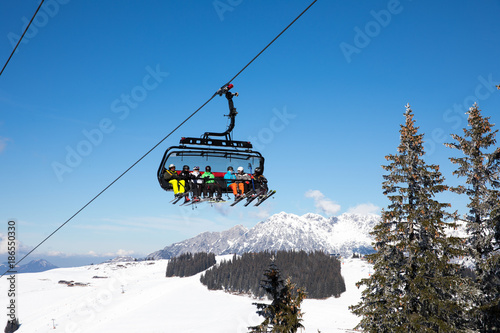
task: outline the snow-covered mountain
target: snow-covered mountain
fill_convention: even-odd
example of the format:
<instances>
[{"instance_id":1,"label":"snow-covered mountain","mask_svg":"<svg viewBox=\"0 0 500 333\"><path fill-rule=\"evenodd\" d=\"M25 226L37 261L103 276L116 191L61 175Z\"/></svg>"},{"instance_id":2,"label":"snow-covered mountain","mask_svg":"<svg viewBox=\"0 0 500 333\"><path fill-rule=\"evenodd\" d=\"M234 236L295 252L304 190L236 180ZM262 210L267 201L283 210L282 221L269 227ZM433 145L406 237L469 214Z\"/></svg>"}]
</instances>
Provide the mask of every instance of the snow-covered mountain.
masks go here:
<instances>
[{"instance_id":1,"label":"snow-covered mountain","mask_svg":"<svg viewBox=\"0 0 500 333\"><path fill-rule=\"evenodd\" d=\"M194 237L181 242L175 243L166 247L162 250L157 251L148 255L148 258L155 259L168 259L187 252L195 253L200 252L211 252L218 255L223 253L247 232L249 230L242 225L238 225L226 231L218 232L204 232Z\"/></svg>"},{"instance_id":2,"label":"snow-covered mountain","mask_svg":"<svg viewBox=\"0 0 500 333\"><path fill-rule=\"evenodd\" d=\"M33 260L26 264L18 266L15 271L17 272L15 273L28 273L41 272L56 268L59 268L46 260L42 259L36 259L38 260ZM5 264L0 264L0 274L2 274L8 270L9 270L9 266L8 263L3 263Z\"/></svg>"},{"instance_id":3,"label":"snow-covered mountain","mask_svg":"<svg viewBox=\"0 0 500 333\"><path fill-rule=\"evenodd\" d=\"M337 217L326 218L317 214L309 213L302 216L283 212L272 216L249 229L239 225L222 232L205 232L185 241L173 244L151 254L147 257L157 259L167 259L186 252L212 252L217 255L234 253L239 254L247 252L258 252L268 250L301 250L310 251L319 250L348 257L354 252L366 254L372 252L372 238L369 234L373 227L381 218L377 215L371 215L343 214Z\"/></svg>"}]
</instances>

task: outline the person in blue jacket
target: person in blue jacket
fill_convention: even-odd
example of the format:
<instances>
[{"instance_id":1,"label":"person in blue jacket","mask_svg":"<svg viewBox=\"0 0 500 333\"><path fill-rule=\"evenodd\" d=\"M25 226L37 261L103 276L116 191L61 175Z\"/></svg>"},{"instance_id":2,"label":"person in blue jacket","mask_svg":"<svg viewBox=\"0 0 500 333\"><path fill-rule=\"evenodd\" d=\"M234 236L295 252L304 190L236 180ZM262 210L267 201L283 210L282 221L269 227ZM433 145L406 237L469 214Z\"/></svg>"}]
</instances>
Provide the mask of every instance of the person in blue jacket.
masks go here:
<instances>
[{"instance_id":1,"label":"person in blue jacket","mask_svg":"<svg viewBox=\"0 0 500 333\"><path fill-rule=\"evenodd\" d=\"M225 182L226 182L226 186L230 188L235 196L235 200L239 198L244 192L244 184L240 182L241 183L236 183L236 175L232 166L227 167L227 172L224 176Z\"/></svg>"}]
</instances>

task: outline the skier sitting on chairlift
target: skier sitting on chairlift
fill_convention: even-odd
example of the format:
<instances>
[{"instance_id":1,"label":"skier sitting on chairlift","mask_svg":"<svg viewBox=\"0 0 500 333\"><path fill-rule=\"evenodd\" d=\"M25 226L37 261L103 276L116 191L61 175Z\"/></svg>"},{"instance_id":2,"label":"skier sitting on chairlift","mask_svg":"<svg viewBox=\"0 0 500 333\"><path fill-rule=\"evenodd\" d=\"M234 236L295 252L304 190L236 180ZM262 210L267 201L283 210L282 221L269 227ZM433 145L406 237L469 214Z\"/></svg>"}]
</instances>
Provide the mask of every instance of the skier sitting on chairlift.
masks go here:
<instances>
[{"instance_id":1,"label":"skier sitting on chairlift","mask_svg":"<svg viewBox=\"0 0 500 333\"><path fill-rule=\"evenodd\" d=\"M262 169L260 167L256 167L254 172L253 177L256 194L256 195L261 196L265 195L268 191L267 180L263 175L262 173Z\"/></svg>"},{"instance_id":2,"label":"skier sitting on chairlift","mask_svg":"<svg viewBox=\"0 0 500 333\"><path fill-rule=\"evenodd\" d=\"M245 191L244 188L244 184L240 182L241 183L237 183L233 180L236 180L236 176L233 171L234 171L232 166L227 167L227 173L224 175L224 179L226 183L227 187L228 187L232 190L236 200L242 195L243 195Z\"/></svg>"},{"instance_id":3,"label":"skier sitting on chairlift","mask_svg":"<svg viewBox=\"0 0 500 333\"><path fill-rule=\"evenodd\" d=\"M175 165L170 163L169 168L170 169L165 170L163 177L167 181L171 184L173 188L174 194L177 197L183 194L185 190L185 180L181 180L177 173L175 169Z\"/></svg>"},{"instance_id":4,"label":"skier sitting on chairlift","mask_svg":"<svg viewBox=\"0 0 500 333\"><path fill-rule=\"evenodd\" d=\"M239 188L241 189L242 184L243 186L244 192L245 194L250 190L251 186L250 184L251 176L245 173L244 174L244 169L241 165L237 168L237 172L236 177Z\"/></svg>"},{"instance_id":5,"label":"skier sitting on chairlift","mask_svg":"<svg viewBox=\"0 0 500 333\"><path fill-rule=\"evenodd\" d=\"M190 201L188 192L190 189L191 188L189 179L191 178L191 174L189 170L190 169L188 165L184 165L182 170L179 175L180 181L184 188L185 203L189 201Z\"/></svg>"},{"instance_id":6,"label":"skier sitting on chairlift","mask_svg":"<svg viewBox=\"0 0 500 333\"><path fill-rule=\"evenodd\" d=\"M205 183L203 189L203 196L206 197L213 198L214 191L216 194L216 200L220 200L222 198L222 194L220 185L215 181L215 175L211 172L211 168L210 166L206 166L204 174L201 176L205 181Z\"/></svg>"},{"instance_id":7,"label":"skier sitting on chairlift","mask_svg":"<svg viewBox=\"0 0 500 333\"><path fill-rule=\"evenodd\" d=\"M190 174L190 179L192 188L193 202L195 202L200 201L199 197L201 196L203 181L201 178L201 174L199 171L199 166L195 166Z\"/></svg>"}]
</instances>

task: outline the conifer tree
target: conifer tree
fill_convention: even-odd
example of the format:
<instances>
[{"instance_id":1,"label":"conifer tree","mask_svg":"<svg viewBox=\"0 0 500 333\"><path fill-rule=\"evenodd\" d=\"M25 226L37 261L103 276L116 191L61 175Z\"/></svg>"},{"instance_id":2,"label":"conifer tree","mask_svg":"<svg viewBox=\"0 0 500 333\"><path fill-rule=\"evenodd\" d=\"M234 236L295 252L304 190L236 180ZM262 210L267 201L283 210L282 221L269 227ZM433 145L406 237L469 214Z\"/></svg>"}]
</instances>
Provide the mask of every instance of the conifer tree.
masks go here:
<instances>
[{"instance_id":1,"label":"conifer tree","mask_svg":"<svg viewBox=\"0 0 500 333\"><path fill-rule=\"evenodd\" d=\"M298 328L303 328L302 321L302 314L300 306L302 302L306 297L306 292L302 288L298 288L296 284L292 283L290 278L287 278L285 282L285 286L282 291L282 302L284 305L281 310L277 315L277 319L278 325L274 326L277 328L276 332L291 333L297 332Z\"/></svg>"},{"instance_id":2,"label":"conifer tree","mask_svg":"<svg viewBox=\"0 0 500 333\"><path fill-rule=\"evenodd\" d=\"M362 318L357 327L367 332L461 332L463 308L459 297L464 280L458 276L459 266L451 263L451 259L461 254L460 249L461 239L446 236L445 230L455 224L446 222L450 215L445 211L450 205L436 200L435 195L447 190L438 165L429 165L424 162L423 134L419 134L409 105L406 105L405 124L401 125L400 138L397 154L385 156L390 164L382 167L389 173L384 176L383 189L390 202L387 209L383 210L380 223L376 225L372 233L375 238L374 246L377 252L366 257L374 266L374 273L368 278L357 283L358 287L364 285L361 302L350 307L351 311Z\"/></svg>"},{"instance_id":3,"label":"conifer tree","mask_svg":"<svg viewBox=\"0 0 500 333\"><path fill-rule=\"evenodd\" d=\"M303 328L302 322L302 314L300 306L306 295L305 291L299 288L288 279L285 282L281 277L280 271L272 260L269 268L264 273L265 278L262 282L261 286L270 296L272 300L272 304L260 303L252 303L257 306L257 314L264 317L264 320L259 326L249 327L250 332L255 333L265 333L269 332L286 333L295 333L299 328Z\"/></svg>"},{"instance_id":4,"label":"conifer tree","mask_svg":"<svg viewBox=\"0 0 500 333\"><path fill-rule=\"evenodd\" d=\"M469 236L468 245L469 252L475 263L476 287L480 292L473 299L475 306L470 318L477 319L475 326L482 332L500 331L500 190L500 182L499 178L500 166L500 148L495 148L497 130L492 130L494 125L489 122L490 117L483 117L476 103L468 110L468 127L463 129L464 136L453 134L452 138L457 142L445 144L451 148L460 150L464 156L450 159L458 167L454 174L465 179L465 184L451 189L455 192L469 197L468 212L465 216L466 225Z\"/></svg>"},{"instance_id":5,"label":"conifer tree","mask_svg":"<svg viewBox=\"0 0 500 333\"><path fill-rule=\"evenodd\" d=\"M8 319L7 324L4 330L5 333L13 333L18 330L20 326L18 318L14 318L16 319L9 320Z\"/></svg>"}]
</instances>

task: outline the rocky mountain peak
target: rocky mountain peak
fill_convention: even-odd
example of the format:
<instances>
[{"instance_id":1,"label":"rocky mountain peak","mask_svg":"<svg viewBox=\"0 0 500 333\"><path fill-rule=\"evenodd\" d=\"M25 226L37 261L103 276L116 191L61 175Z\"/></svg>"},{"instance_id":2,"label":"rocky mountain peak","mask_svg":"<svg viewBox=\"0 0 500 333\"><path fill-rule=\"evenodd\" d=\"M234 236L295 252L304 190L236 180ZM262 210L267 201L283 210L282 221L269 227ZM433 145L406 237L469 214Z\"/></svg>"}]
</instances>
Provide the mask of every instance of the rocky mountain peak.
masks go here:
<instances>
[{"instance_id":1,"label":"rocky mountain peak","mask_svg":"<svg viewBox=\"0 0 500 333\"><path fill-rule=\"evenodd\" d=\"M225 231L219 232L204 232L190 239L170 245L159 251L153 253L148 256L155 259L163 258L167 259L188 252L212 252L217 255L226 254L280 250L298 250L313 251L317 250L349 256L354 252L368 253L373 251L371 244L373 240L369 233L380 219L379 215L363 215L348 213L343 214L337 217L326 218L318 214L310 213L301 216L294 214L282 212L271 216L265 220L258 223L252 228L248 229L241 225L237 225Z\"/></svg>"}]
</instances>

